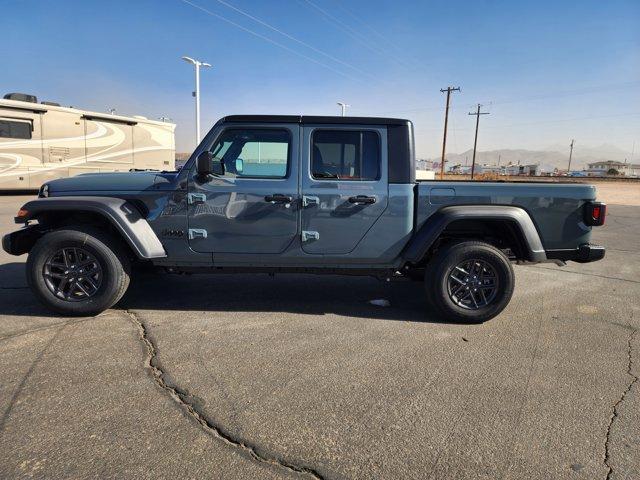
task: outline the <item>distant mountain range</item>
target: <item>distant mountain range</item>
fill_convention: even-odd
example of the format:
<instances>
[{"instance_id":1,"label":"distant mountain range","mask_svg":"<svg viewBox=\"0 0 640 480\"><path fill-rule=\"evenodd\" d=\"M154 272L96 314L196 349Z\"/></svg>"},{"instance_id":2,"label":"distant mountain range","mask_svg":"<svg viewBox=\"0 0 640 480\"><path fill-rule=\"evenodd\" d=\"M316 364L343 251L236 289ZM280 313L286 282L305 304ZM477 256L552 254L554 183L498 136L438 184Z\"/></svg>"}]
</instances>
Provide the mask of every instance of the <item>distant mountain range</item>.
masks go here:
<instances>
[{"instance_id":1,"label":"distant mountain range","mask_svg":"<svg viewBox=\"0 0 640 480\"><path fill-rule=\"evenodd\" d=\"M524 165L529 164L538 164L543 171L552 171L556 168L566 169L568 165L569 146L553 145L544 150L506 149L476 152L476 164L498 165L519 164ZM631 152L627 152L612 145L605 144L594 147L580 146L576 144L573 152L571 170L578 170L586 168L588 163L607 160L622 161L631 161ZM446 155L447 163L447 168L457 165L471 165L473 152L471 149L461 153L450 153ZM440 158L424 159L418 161L418 169L430 169L430 165L435 163L439 166ZM636 153L633 159L633 163L640 163Z\"/></svg>"}]
</instances>

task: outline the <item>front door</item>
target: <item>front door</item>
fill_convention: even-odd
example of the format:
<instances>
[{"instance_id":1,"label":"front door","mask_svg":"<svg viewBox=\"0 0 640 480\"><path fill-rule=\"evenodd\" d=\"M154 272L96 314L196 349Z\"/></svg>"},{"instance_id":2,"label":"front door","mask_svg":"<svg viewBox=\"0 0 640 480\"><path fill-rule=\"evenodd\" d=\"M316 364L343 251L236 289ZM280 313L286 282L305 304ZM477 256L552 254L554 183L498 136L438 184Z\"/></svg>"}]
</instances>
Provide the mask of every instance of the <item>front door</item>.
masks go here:
<instances>
[{"instance_id":1,"label":"front door","mask_svg":"<svg viewBox=\"0 0 640 480\"><path fill-rule=\"evenodd\" d=\"M303 251L310 254L346 254L353 251L386 208L388 200L388 184L386 131L385 127L328 125L324 126L305 126L303 130L303 146L304 158L301 179L302 192L301 235Z\"/></svg>"},{"instance_id":2,"label":"front door","mask_svg":"<svg viewBox=\"0 0 640 480\"><path fill-rule=\"evenodd\" d=\"M225 127L207 148L214 154L215 160L223 162L225 169L224 175L199 178L194 168L190 175L188 196L189 240L191 247L197 252L273 254L283 252L296 236L298 221L298 185L299 125L287 125L259 126L243 125Z\"/></svg>"}]
</instances>

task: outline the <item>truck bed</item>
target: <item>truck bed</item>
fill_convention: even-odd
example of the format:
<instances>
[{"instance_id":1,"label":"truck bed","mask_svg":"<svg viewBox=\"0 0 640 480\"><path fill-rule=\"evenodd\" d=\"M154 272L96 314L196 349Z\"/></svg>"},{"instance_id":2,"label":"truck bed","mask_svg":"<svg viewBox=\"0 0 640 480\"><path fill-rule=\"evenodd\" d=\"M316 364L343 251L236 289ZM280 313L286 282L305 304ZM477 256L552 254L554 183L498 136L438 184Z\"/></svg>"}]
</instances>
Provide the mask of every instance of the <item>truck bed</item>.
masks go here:
<instances>
[{"instance_id":1,"label":"truck bed","mask_svg":"<svg viewBox=\"0 0 640 480\"><path fill-rule=\"evenodd\" d=\"M419 181L417 185L416 206L416 227L420 228L425 221L439 209L448 205L500 205L521 207L528 212L537 228L546 250L575 248L578 244L589 243L592 228L583 223L583 207L585 203L596 199L596 188L592 185L576 183L526 182L448 181Z\"/></svg>"}]
</instances>

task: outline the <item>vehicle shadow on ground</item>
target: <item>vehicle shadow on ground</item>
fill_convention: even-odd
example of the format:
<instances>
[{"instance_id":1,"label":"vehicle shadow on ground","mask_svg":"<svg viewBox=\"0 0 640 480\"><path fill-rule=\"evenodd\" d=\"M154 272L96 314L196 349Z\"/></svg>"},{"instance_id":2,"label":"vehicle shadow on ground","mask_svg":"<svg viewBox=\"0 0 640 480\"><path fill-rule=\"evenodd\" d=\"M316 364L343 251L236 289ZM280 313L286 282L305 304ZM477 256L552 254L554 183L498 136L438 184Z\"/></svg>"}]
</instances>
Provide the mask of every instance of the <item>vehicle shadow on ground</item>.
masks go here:
<instances>
[{"instance_id":1,"label":"vehicle shadow on ground","mask_svg":"<svg viewBox=\"0 0 640 480\"><path fill-rule=\"evenodd\" d=\"M405 280L387 282L369 277L322 275L292 275L278 274L273 277L266 274L215 274L174 275L157 273L136 272L126 295L114 308L123 309L176 312L185 311L220 312L277 312L306 315L321 315L330 314L361 318L416 322L453 323L437 318L428 311L424 296L424 283ZM0 315L52 317L60 317L40 305L26 285L24 277L24 263L0 264L0 286L4 299L0 303ZM387 301L389 306L372 305L371 300Z\"/></svg>"},{"instance_id":2,"label":"vehicle shadow on ground","mask_svg":"<svg viewBox=\"0 0 640 480\"><path fill-rule=\"evenodd\" d=\"M181 311L230 312L279 312L306 315L318 315L333 314L352 317L406 321L443 323L428 312L424 296L424 286L422 282L400 281L387 282L368 277L324 275L292 275L278 274L273 277L266 274L228 274L179 276L162 274L158 275L145 274L139 276L132 284L128 292L119 304L118 308ZM371 305L372 300L388 301L390 306Z\"/></svg>"}]
</instances>

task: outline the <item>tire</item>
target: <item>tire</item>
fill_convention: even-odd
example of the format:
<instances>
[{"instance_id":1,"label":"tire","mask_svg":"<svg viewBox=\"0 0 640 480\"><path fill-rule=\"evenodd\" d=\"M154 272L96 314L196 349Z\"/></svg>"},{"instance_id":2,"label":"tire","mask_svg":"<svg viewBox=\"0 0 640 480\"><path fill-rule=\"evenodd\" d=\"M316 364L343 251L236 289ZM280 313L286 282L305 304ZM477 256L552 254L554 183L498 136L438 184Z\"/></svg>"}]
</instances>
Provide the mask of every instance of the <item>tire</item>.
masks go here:
<instances>
[{"instance_id":1,"label":"tire","mask_svg":"<svg viewBox=\"0 0 640 480\"><path fill-rule=\"evenodd\" d=\"M115 305L122 297L128 288L130 280L130 262L125 250L119 240L110 236L94 227L86 226L70 226L47 233L38 240L30 252L27 261L27 283L40 302L53 311L68 316L94 316Z\"/></svg>"},{"instance_id":2,"label":"tire","mask_svg":"<svg viewBox=\"0 0 640 480\"><path fill-rule=\"evenodd\" d=\"M425 285L427 302L437 315L444 320L462 323L481 323L497 316L508 304L512 296L515 284L515 277L511 263L502 251L489 244L477 241L470 241L453 244L444 248L436 254L427 267L425 274Z\"/></svg>"}]
</instances>

